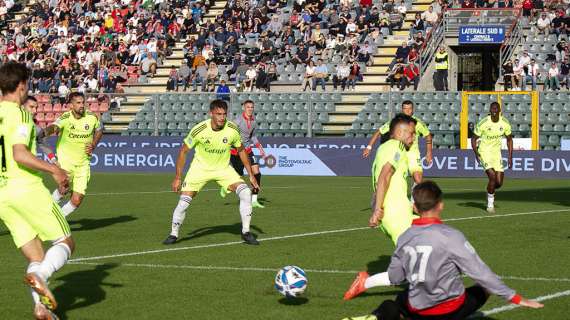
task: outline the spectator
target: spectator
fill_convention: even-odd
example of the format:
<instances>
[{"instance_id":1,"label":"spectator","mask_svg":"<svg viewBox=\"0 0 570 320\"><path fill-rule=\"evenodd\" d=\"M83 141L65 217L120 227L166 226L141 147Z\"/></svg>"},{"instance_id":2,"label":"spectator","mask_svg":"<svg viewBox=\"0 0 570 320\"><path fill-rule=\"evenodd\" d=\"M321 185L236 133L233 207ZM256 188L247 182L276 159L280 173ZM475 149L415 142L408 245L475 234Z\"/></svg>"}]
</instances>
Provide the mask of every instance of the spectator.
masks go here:
<instances>
[{"instance_id":1,"label":"spectator","mask_svg":"<svg viewBox=\"0 0 570 320\"><path fill-rule=\"evenodd\" d=\"M365 45L361 47L358 52L358 61L361 62L365 63L367 66L371 66L373 61L372 57L374 53L374 47L373 49L371 45L370 47L369 41L365 41Z\"/></svg>"},{"instance_id":2,"label":"spectator","mask_svg":"<svg viewBox=\"0 0 570 320\"><path fill-rule=\"evenodd\" d=\"M564 60L562 59L569 55L568 54L570 51L570 49L565 39L561 39L557 44L556 46L556 50L555 57L557 62Z\"/></svg>"},{"instance_id":3,"label":"spectator","mask_svg":"<svg viewBox=\"0 0 570 320\"><path fill-rule=\"evenodd\" d=\"M335 75L333 77L333 82L334 90L336 91L338 90L338 86L340 83L342 90L343 91L344 91L347 83L350 72L350 68L349 67L343 59L340 64L337 67L337 71Z\"/></svg>"},{"instance_id":4,"label":"spectator","mask_svg":"<svg viewBox=\"0 0 570 320\"><path fill-rule=\"evenodd\" d=\"M225 79L221 79L217 89L216 92L216 98L219 99L230 102L230 89L227 85Z\"/></svg>"},{"instance_id":5,"label":"spectator","mask_svg":"<svg viewBox=\"0 0 570 320\"><path fill-rule=\"evenodd\" d=\"M420 74L419 69L414 63L408 63L404 69L403 72L403 77L401 77L401 81L400 90L404 90L405 88L411 84L413 84L414 88L414 91L417 91L420 78Z\"/></svg>"},{"instance_id":6,"label":"spectator","mask_svg":"<svg viewBox=\"0 0 570 320\"><path fill-rule=\"evenodd\" d=\"M210 62L207 72L207 86L208 86L207 90L213 92L214 92L217 79L218 79L219 74L219 70L216 63L214 62Z\"/></svg>"},{"instance_id":7,"label":"spectator","mask_svg":"<svg viewBox=\"0 0 570 320\"><path fill-rule=\"evenodd\" d=\"M392 70L393 66L397 63L406 63L409 53L410 49L408 46L407 42L403 42L401 46L397 48L396 52L395 57L389 66L388 69Z\"/></svg>"},{"instance_id":8,"label":"spectator","mask_svg":"<svg viewBox=\"0 0 570 320\"><path fill-rule=\"evenodd\" d=\"M569 90L570 88L570 63L568 62L568 58L565 57L561 63L560 70L559 79L560 85L564 84L565 85L567 90Z\"/></svg>"},{"instance_id":9,"label":"spectator","mask_svg":"<svg viewBox=\"0 0 570 320\"><path fill-rule=\"evenodd\" d=\"M434 7L434 5L430 5L427 11L423 12L421 16L425 23L424 22L426 33L429 33L430 29L436 26L439 20L439 16L437 12L435 12Z\"/></svg>"},{"instance_id":10,"label":"spectator","mask_svg":"<svg viewBox=\"0 0 570 320\"><path fill-rule=\"evenodd\" d=\"M402 63L396 63L390 71L387 77L387 81L390 85L390 90L398 91L399 89L398 85L400 85L403 77L404 77L404 64Z\"/></svg>"},{"instance_id":11,"label":"spectator","mask_svg":"<svg viewBox=\"0 0 570 320\"><path fill-rule=\"evenodd\" d=\"M556 91L560 89L560 85L559 78L560 73L558 67L555 62L552 62L550 67L548 71L548 75L545 82L545 87L547 87L549 92L550 91Z\"/></svg>"},{"instance_id":12,"label":"spectator","mask_svg":"<svg viewBox=\"0 0 570 320\"><path fill-rule=\"evenodd\" d=\"M362 76L362 75L360 71L360 66L359 66L357 61L353 61L352 65L350 66L350 70L348 80L348 88L352 87L352 91L355 91L355 86L357 81L361 80Z\"/></svg>"},{"instance_id":13,"label":"spectator","mask_svg":"<svg viewBox=\"0 0 570 320\"><path fill-rule=\"evenodd\" d=\"M503 66L503 73L504 91L509 91L515 88L514 81L514 77L513 62L509 59Z\"/></svg>"},{"instance_id":14,"label":"spectator","mask_svg":"<svg viewBox=\"0 0 570 320\"><path fill-rule=\"evenodd\" d=\"M410 38L414 38L415 33L419 32L417 31L422 31L422 33L425 29L424 22L420 14L421 13L416 13L415 16L414 20L411 25L410 30Z\"/></svg>"},{"instance_id":15,"label":"spectator","mask_svg":"<svg viewBox=\"0 0 570 320\"><path fill-rule=\"evenodd\" d=\"M143 75L148 75L152 78L156 72L157 65L157 61L154 59L150 53L147 53L145 58L141 61L140 67Z\"/></svg>"},{"instance_id":16,"label":"spectator","mask_svg":"<svg viewBox=\"0 0 570 320\"><path fill-rule=\"evenodd\" d=\"M169 73L169 77L167 81L166 88L168 92L177 90L177 84L179 75L175 67L176 66L171 66L171 69Z\"/></svg>"},{"instance_id":17,"label":"spectator","mask_svg":"<svg viewBox=\"0 0 570 320\"><path fill-rule=\"evenodd\" d=\"M520 63L519 59L515 59L514 61L513 70L513 80L514 86L513 90L516 91L520 91L521 89L522 84L525 79L523 78L527 76L524 73L524 69L522 65Z\"/></svg>"},{"instance_id":18,"label":"spectator","mask_svg":"<svg viewBox=\"0 0 570 320\"><path fill-rule=\"evenodd\" d=\"M272 81L276 81L278 77L277 74L277 67L275 63L276 62L272 62L268 65L267 70L267 74L270 82Z\"/></svg>"},{"instance_id":19,"label":"spectator","mask_svg":"<svg viewBox=\"0 0 570 320\"><path fill-rule=\"evenodd\" d=\"M556 17L552 19L551 25L553 33L557 35L558 38L562 34L568 35L568 33L570 25L570 19L564 17L564 11L559 11L556 16Z\"/></svg>"},{"instance_id":20,"label":"spectator","mask_svg":"<svg viewBox=\"0 0 570 320\"><path fill-rule=\"evenodd\" d=\"M313 86L313 91L316 91L316 87L320 84L323 91L326 91L326 86L325 88L326 80L328 77L328 70L326 64L323 64L323 60L319 59L317 62L317 66L315 68Z\"/></svg>"},{"instance_id":21,"label":"spectator","mask_svg":"<svg viewBox=\"0 0 570 320\"><path fill-rule=\"evenodd\" d=\"M525 91L527 82L530 81L532 86L532 90L536 90L537 88L537 79L539 75L539 67L536 63L535 59L531 59L531 63L527 66L527 70L526 75L521 87L522 90Z\"/></svg>"},{"instance_id":22,"label":"spectator","mask_svg":"<svg viewBox=\"0 0 570 320\"><path fill-rule=\"evenodd\" d=\"M547 36L550 34L550 27L551 21L549 17L547 16L546 12L542 12L536 23L535 35L537 36L541 34L541 33Z\"/></svg>"},{"instance_id":23,"label":"spectator","mask_svg":"<svg viewBox=\"0 0 570 320\"><path fill-rule=\"evenodd\" d=\"M307 47L302 43L301 43L298 48L296 53L293 57L291 61L295 67L299 64L307 64L309 61L311 57L309 53L309 48Z\"/></svg>"},{"instance_id":24,"label":"spectator","mask_svg":"<svg viewBox=\"0 0 570 320\"><path fill-rule=\"evenodd\" d=\"M529 17L531 16L531 12L534 7L533 2L532 0L523 0L522 4L523 12L523 16L525 17Z\"/></svg>"},{"instance_id":25,"label":"spectator","mask_svg":"<svg viewBox=\"0 0 570 320\"><path fill-rule=\"evenodd\" d=\"M315 67L313 61L311 60L306 66L302 85L301 87L303 91L307 91L306 90L307 87L311 88L314 87L313 83L313 79L315 72Z\"/></svg>"},{"instance_id":26,"label":"spectator","mask_svg":"<svg viewBox=\"0 0 570 320\"><path fill-rule=\"evenodd\" d=\"M192 81L193 91L197 91L197 84L200 83L201 85L201 91L204 92L206 91L206 87L207 77L208 70L205 63L204 59L201 63L194 68L194 72L192 77Z\"/></svg>"},{"instance_id":27,"label":"spectator","mask_svg":"<svg viewBox=\"0 0 570 320\"><path fill-rule=\"evenodd\" d=\"M252 91L257 77L257 72L254 66L250 65L247 70L245 76L246 76L244 82L244 91Z\"/></svg>"},{"instance_id":28,"label":"spectator","mask_svg":"<svg viewBox=\"0 0 570 320\"><path fill-rule=\"evenodd\" d=\"M186 91L188 86L189 81L192 73L192 71L189 66L187 60L185 60L180 67L178 71L177 88L177 92L180 87L184 88L183 89L183 91Z\"/></svg>"},{"instance_id":29,"label":"spectator","mask_svg":"<svg viewBox=\"0 0 570 320\"><path fill-rule=\"evenodd\" d=\"M265 70L265 66L264 65L260 63L257 67L257 76L255 82L255 86L257 90L264 90L267 92L271 91L270 90L270 80L268 75Z\"/></svg>"}]
</instances>

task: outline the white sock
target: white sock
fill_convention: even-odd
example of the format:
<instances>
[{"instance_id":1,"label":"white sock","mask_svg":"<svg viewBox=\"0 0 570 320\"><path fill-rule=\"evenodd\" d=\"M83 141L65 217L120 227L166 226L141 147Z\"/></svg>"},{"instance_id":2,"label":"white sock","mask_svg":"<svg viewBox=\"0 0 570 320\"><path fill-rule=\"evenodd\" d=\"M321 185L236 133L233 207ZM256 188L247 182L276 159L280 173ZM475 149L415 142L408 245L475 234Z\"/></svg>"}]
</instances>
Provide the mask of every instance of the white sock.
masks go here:
<instances>
[{"instance_id":1,"label":"white sock","mask_svg":"<svg viewBox=\"0 0 570 320\"><path fill-rule=\"evenodd\" d=\"M48 249L42 262L41 263L38 274L39 274L47 281L51 276L55 272L61 268L67 261L71 254L71 250L66 243L61 242L54 245Z\"/></svg>"},{"instance_id":2,"label":"white sock","mask_svg":"<svg viewBox=\"0 0 570 320\"><path fill-rule=\"evenodd\" d=\"M257 202L258 200L258 195L256 194L252 194L252 202Z\"/></svg>"},{"instance_id":3,"label":"white sock","mask_svg":"<svg viewBox=\"0 0 570 320\"><path fill-rule=\"evenodd\" d=\"M52 196L53 200L57 203L62 199L63 195L61 195L61 194L57 188L53 191Z\"/></svg>"},{"instance_id":4,"label":"white sock","mask_svg":"<svg viewBox=\"0 0 570 320\"><path fill-rule=\"evenodd\" d=\"M75 211L77 207L72 204L70 199L62 208L62 211L65 217L66 217L74 211Z\"/></svg>"},{"instance_id":5,"label":"white sock","mask_svg":"<svg viewBox=\"0 0 570 320\"><path fill-rule=\"evenodd\" d=\"M414 204L413 192L415 187L418 185L414 182L411 188L410 199L411 203Z\"/></svg>"},{"instance_id":6,"label":"white sock","mask_svg":"<svg viewBox=\"0 0 570 320\"><path fill-rule=\"evenodd\" d=\"M487 207L492 208L494 207L494 194L492 194L488 193L487 196L488 203Z\"/></svg>"},{"instance_id":7,"label":"white sock","mask_svg":"<svg viewBox=\"0 0 570 320\"><path fill-rule=\"evenodd\" d=\"M28 266L26 273L34 273L39 274L40 267L41 263L39 262L31 262ZM40 303L40 298L38 294L34 290L30 288L31 295L34 302L34 304Z\"/></svg>"},{"instance_id":8,"label":"white sock","mask_svg":"<svg viewBox=\"0 0 570 320\"><path fill-rule=\"evenodd\" d=\"M242 224L242 233L246 233L250 231L250 227L252 210L252 203L251 205L252 198L251 191L246 184L239 185L236 190L236 193L240 199L240 203L239 208Z\"/></svg>"},{"instance_id":9,"label":"white sock","mask_svg":"<svg viewBox=\"0 0 570 320\"><path fill-rule=\"evenodd\" d=\"M180 236L179 235L179 230L181 226L184 221L186 215L186 211L189 206L191 201L192 201L192 197L185 195L181 195L178 203L176 207L173 212L171 232L170 234L176 237Z\"/></svg>"},{"instance_id":10,"label":"white sock","mask_svg":"<svg viewBox=\"0 0 570 320\"><path fill-rule=\"evenodd\" d=\"M375 274L367 278L364 285L367 289L374 287L383 286L390 286L391 284L389 279L388 272L383 272L381 273Z\"/></svg>"}]
</instances>

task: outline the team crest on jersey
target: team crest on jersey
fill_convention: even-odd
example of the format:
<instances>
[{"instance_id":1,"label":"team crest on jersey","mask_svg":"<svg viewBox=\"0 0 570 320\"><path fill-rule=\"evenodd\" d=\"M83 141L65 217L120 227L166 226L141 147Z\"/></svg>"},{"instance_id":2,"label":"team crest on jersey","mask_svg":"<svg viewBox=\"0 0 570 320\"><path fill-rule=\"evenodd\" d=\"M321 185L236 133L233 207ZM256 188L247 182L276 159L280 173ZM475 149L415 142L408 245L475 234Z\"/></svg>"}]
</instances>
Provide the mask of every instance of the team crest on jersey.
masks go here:
<instances>
[{"instance_id":1,"label":"team crest on jersey","mask_svg":"<svg viewBox=\"0 0 570 320\"><path fill-rule=\"evenodd\" d=\"M224 137L222 141L223 141L224 145L225 144L228 142L228 138L226 137Z\"/></svg>"},{"instance_id":2,"label":"team crest on jersey","mask_svg":"<svg viewBox=\"0 0 570 320\"><path fill-rule=\"evenodd\" d=\"M500 131L503 131L503 127L500 127Z\"/></svg>"},{"instance_id":3,"label":"team crest on jersey","mask_svg":"<svg viewBox=\"0 0 570 320\"><path fill-rule=\"evenodd\" d=\"M89 130L89 124L85 124L84 128L85 130Z\"/></svg>"},{"instance_id":4,"label":"team crest on jersey","mask_svg":"<svg viewBox=\"0 0 570 320\"><path fill-rule=\"evenodd\" d=\"M400 160L400 153L398 152L396 153L395 153L394 157L394 161L397 162Z\"/></svg>"}]
</instances>

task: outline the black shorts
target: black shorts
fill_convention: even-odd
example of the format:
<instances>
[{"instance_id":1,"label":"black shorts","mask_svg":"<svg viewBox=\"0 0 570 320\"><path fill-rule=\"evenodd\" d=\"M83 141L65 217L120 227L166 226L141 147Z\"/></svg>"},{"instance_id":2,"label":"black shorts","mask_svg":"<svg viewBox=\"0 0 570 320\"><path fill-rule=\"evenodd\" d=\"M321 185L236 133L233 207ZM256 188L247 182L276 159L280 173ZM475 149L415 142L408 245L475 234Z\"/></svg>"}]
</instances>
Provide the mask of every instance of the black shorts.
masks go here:
<instances>
[{"instance_id":1,"label":"black shorts","mask_svg":"<svg viewBox=\"0 0 570 320\"><path fill-rule=\"evenodd\" d=\"M230 161L232 166L237 173L241 176L244 175L244 165L241 160L239 156L240 155L231 155ZM257 164L253 155L253 153L247 153L249 161L252 166Z\"/></svg>"},{"instance_id":2,"label":"black shorts","mask_svg":"<svg viewBox=\"0 0 570 320\"><path fill-rule=\"evenodd\" d=\"M485 304L489 296L481 286L476 285L466 289L466 296L463 305L456 311L445 315L429 316L424 316L415 314L409 311L407 304L408 291L405 291L397 295L396 301L402 314L412 320L462 320L473 314Z\"/></svg>"}]
</instances>

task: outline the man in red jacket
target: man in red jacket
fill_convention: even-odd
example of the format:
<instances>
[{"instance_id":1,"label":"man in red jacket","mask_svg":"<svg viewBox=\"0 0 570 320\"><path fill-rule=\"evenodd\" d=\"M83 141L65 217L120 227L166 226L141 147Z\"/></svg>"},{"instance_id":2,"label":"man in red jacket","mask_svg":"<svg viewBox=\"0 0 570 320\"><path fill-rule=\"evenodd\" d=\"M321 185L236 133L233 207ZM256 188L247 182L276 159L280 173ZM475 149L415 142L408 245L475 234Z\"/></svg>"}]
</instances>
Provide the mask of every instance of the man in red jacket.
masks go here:
<instances>
[{"instance_id":1,"label":"man in red jacket","mask_svg":"<svg viewBox=\"0 0 570 320\"><path fill-rule=\"evenodd\" d=\"M408 86L411 84L415 85L414 86L414 90L417 91L418 86L420 78L420 74L419 69L415 64L410 62L405 66L404 71L404 75L401 79L400 86L400 90L402 91Z\"/></svg>"}]
</instances>

